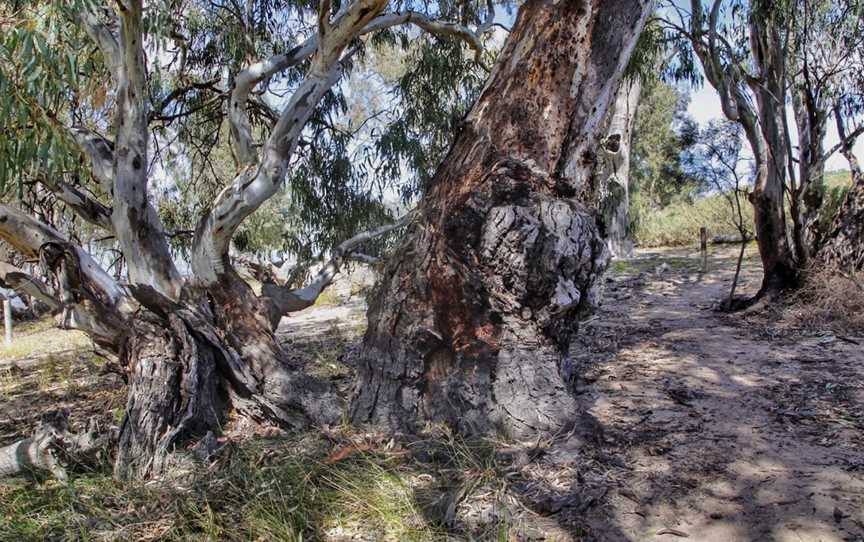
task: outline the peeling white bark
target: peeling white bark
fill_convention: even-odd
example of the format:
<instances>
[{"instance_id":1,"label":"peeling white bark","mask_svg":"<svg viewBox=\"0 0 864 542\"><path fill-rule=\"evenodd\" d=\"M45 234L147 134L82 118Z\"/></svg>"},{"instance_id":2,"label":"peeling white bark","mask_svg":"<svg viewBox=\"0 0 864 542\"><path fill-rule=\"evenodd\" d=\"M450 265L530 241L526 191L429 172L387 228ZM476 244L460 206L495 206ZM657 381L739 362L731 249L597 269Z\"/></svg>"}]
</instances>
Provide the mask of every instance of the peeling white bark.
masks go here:
<instances>
[{"instance_id":1,"label":"peeling white bark","mask_svg":"<svg viewBox=\"0 0 864 542\"><path fill-rule=\"evenodd\" d=\"M145 64L143 46L142 17L143 8L142 0L128 0L119 7L122 65L116 74L117 98L115 150L114 154L113 209L112 219L117 240L126 259L131 283L150 286L172 299L179 297L181 281L170 254L162 226L157 214L148 199L148 144L149 140Z\"/></svg>"},{"instance_id":2,"label":"peeling white bark","mask_svg":"<svg viewBox=\"0 0 864 542\"><path fill-rule=\"evenodd\" d=\"M637 79L627 79L621 82L611 113L610 123L603 146L608 158L608 175L601 205L604 220L606 243L614 257L629 257L632 253L632 242L629 238L628 232L629 222L630 155L633 124L641 94L641 82Z\"/></svg>"}]
</instances>

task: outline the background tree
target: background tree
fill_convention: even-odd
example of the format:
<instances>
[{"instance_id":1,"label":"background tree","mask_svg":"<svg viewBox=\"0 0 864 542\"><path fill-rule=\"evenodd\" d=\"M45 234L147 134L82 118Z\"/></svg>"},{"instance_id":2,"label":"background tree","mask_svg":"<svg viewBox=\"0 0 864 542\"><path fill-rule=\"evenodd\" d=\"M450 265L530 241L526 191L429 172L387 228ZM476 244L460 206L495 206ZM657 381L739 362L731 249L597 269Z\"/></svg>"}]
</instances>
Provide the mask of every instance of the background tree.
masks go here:
<instances>
[{"instance_id":1,"label":"background tree","mask_svg":"<svg viewBox=\"0 0 864 542\"><path fill-rule=\"evenodd\" d=\"M714 121L700 131L698 142L688 154L686 158L691 174L696 178L701 179L703 187L725 199L729 206L729 221L733 223L738 232L741 245L729 294L724 306L728 310L734 307L734 299L746 245L752 238L749 221L743 210L747 194L747 188L752 184L747 178L747 162L742 155L742 131L739 124L728 121Z\"/></svg>"},{"instance_id":2,"label":"background tree","mask_svg":"<svg viewBox=\"0 0 864 542\"><path fill-rule=\"evenodd\" d=\"M773 294L796 284L798 279L798 266L787 237L784 201L788 153L785 106L790 19L785 4L754 0L746 4L736 1L730 3L714 0L707 9L700 0L692 0L689 13L673 2L665 6L671 16L663 19L668 27L686 38L701 65L706 79L720 96L722 110L727 119L741 124L755 158L756 177L750 197L754 208L755 224L763 267L763 283L757 298L766 294Z\"/></svg>"},{"instance_id":3,"label":"background tree","mask_svg":"<svg viewBox=\"0 0 864 542\"><path fill-rule=\"evenodd\" d=\"M789 67L791 88L789 92L797 131L797 146L789 151L790 204L793 226L793 240L798 262L803 268L809 266L812 256L820 249L823 232L819 231L819 215L822 208L825 190L824 177L825 163L836 152L853 146L862 129L844 130L839 142L826 150L824 142L828 126L832 122L834 109L838 107L854 116L860 108L860 99L863 80L864 62L860 51L864 45L864 4L855 0L838 2L834 1L802 0L791 4L792 29Z\"/></svg>"}]
</instances>

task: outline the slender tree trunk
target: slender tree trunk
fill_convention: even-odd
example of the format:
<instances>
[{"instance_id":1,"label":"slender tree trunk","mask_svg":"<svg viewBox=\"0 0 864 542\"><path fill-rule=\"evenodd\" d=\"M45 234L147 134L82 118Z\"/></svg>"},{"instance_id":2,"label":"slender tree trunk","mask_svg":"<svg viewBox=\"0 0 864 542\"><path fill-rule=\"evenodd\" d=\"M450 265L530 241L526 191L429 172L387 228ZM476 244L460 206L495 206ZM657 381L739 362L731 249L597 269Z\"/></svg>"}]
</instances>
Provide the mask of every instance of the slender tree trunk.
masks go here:
<instances>
[{"instance_id":1,"label":"slender tree trunk","mask_svg":"<svg viewBox=\"0 0 864 542\"><path fill-rule=\"evenodd\" d=\"M762 81L751 82L751 89L756 99L758 119L745 120L744 127L756 161L756 177L750 199L753 205L755 226L763 267L763 280L760 295L770 295L796 285L798 278L798 268L787 235L784 201L787 158L787 144L785 126L785 64L783 56L785 51L774 12L769 8L762 6L751 14L750 30L751 46L759 73L763 75Z\"/></svg>"},{"instance_id":2,"label":"slender tree trunk","mask_svg":"<svg viewBox=\"0 0 864 542\"><path fill-rule=\"evenodd\" d=\"M601 205L605 237L612 256L626 258L632 256L633 246L629 230L630 156L633 125L641 94L641 82L635 78L623 80L617 93L610 115L610 123L604 147L607 158L603 173L606 178Z\"/></svg>"},{"instance_id":3,"label":"slender tree trunk","mask_svg":"<svg viewBox=\"0 0 864 542\"><path fill-rule=\"evenodd\" d=\"M798 134L798 160L799 182L792 192L790 207L793 225L793 242L800 267L805 269L809 266L812 256L821 242L818 226L818 219L824 196L824 172L825 168L823 143L825 135L827 114L811 96L800 89L792 94L792 100Z\"/></svg>"},{"instance_id":4,"label":"slender tree trunk","mask_svg":"<svg viewBox=\"0 0 864 542\"><path fill-rule=\"evenodd\" d=\"M784 203L788 146L785 127L786 76L785 57L787 50L781 32L782 21L774 3L763 0L753 0L749 7L750 52L753 56L752 74L745 74L742 66L730 61L720 52L727 47L718 35L722 3L715 0L706 18L701 0L691 0L691 28L688 36L700 60L707 79L720 95L722 109L727 119L739 123L743 128L754 155L755 171L754 187L749 197L754 209L754 221L763 268L763 283L754 301L766 295L772 295L798 284L798 267L787 236ZM744 89L748 84L756 103Z\"/></svg>"},{"instance_id":5,"label":"slender tree trunk","mask_svg":"<svg viewBox=\"0 0 864 542\"><path fill-rule=\"evenodd\" d=\"M632 0L565 2L530 0L524 4L490 79L421 203L419 217L390 262L370 304L369 327L363 345L352 419L412 431L424 420L442 421L468 433L497 429L519 435L559 429L576 416L576 406L568 387L574 371L567 354L569 340L576 329L578 319L598 301L608 254L597 225L597 217L579 200L591 192L588 180L594 165L596 139L636 40L651 9L651 2Z\"/></svg>"}]
</instances>

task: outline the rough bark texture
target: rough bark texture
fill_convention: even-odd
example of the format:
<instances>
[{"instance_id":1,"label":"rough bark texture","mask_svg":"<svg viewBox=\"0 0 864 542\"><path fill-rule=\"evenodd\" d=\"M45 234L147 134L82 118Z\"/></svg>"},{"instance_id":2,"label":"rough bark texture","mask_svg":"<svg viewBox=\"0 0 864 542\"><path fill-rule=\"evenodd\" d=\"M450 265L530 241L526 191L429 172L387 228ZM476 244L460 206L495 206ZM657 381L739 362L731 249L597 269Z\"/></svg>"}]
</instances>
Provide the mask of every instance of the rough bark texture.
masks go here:
<instances>
[{"instance_id":1,"label":"rough bark texture","mask_svg":"<svg viewBox=\"0 0 864 542\"><path fill-rule=\"evenodd\" d=\"M853 151L852 142L847 136L845 124L839 110L835 110L835 118L841 141L841 152L849 163L853 183L837 213L817 255L821 263L838 267L841 271L864 270L864 173Z\"/></svg>"},{"instance_id":2,"label":"rough bark texture","mask_svg":"<svg viewBox=\"0 0 864 542\"><path fill-rule=\"evenodd\" d=\"M524 4L490 79L420 206L419 217L387 269L370 305L369 326L362 349L359 380L352 413L354 420L413 431L424 420L443 421L465 432L483 432L496 429L519 435L559 429L576 416L576 406L567 387L572 374L566 353L579 316L597 302L608 254L594 215L575 196L586 191L587 175L593 168L596 138L632 48L650 10L650 2L628 0L597 2L559 2L532 0Z\"/></svg>"},{"instance_id":3,"label":"rough bark texture","mask_svg":"<svg viewBox=\"0 0 864 542\"><path fill-rule=\"evenodd\" d=\"M604 143L604 148L607 159L603 172L605 179L601 204L605 237L612 256L623 258L632 257L633 245L629 230L630 221L629 203L630 156L633 124L641 93L641 85L639 79L625 79L620 85L610 115L610 123Z\"/></svg>"},{"instance_id":4,"label":"rough bark texture","mask_svg":"<svg viewBox=\"0 0 864 542\"><path fill-rule=\"evenodd\" d=\"M146 477L166 472L186 460L190 449L199 445L209 434L219 434L228 405L242 415L289 429L297 429L313 424L334 424L343 412L342 403L327 384L307 376L289 362L271 329L266 308L248 285L232 272L217 284L204 289L186 288L177 304L151 289L145 287L132 290L143 308L122 344L121 361L128 365L129 387L126 414L121 432L115 473L119 478Z\"/></svg>"}]
</instances>

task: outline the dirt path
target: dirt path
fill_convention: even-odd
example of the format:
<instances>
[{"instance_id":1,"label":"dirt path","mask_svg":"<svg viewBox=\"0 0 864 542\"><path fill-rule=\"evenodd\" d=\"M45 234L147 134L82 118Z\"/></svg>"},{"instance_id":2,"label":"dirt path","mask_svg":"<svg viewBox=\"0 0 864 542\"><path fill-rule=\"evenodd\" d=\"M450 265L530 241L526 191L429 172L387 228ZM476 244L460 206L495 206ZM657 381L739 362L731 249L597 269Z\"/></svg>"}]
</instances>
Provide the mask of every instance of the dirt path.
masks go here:
<instances>
[{"instance_id":1,"label":"dirt path","mask_svg":"<svg viewBox=\"0 0 864 542\"><path fill-rule=\"evenodd\" d=\"M808 337L778 333L775 326L762 326L758 319L724 315L710 308L727 290L733 269L731 259L711 261L708 274L694 272L695 259L679 253L643 255L642 268L652 271L619 275L610 282L606 307L589 326L578 357L584 363L583 380L578 383L590 430L561 443L559 457L567 457L565 450L577 450L583 458L574 462L583 469L582 495L593 485L606 488L597 506L583 507L592 540L672 540L685 538L701 541L819 541L864 540L864 345L864 340L832 337ZM758 287L757 265L750 264L745 275L745 289ZM672 263L654 272L663 260ZM559 514L566 521L566 508Z\"/></svg>"}]
</instances>

